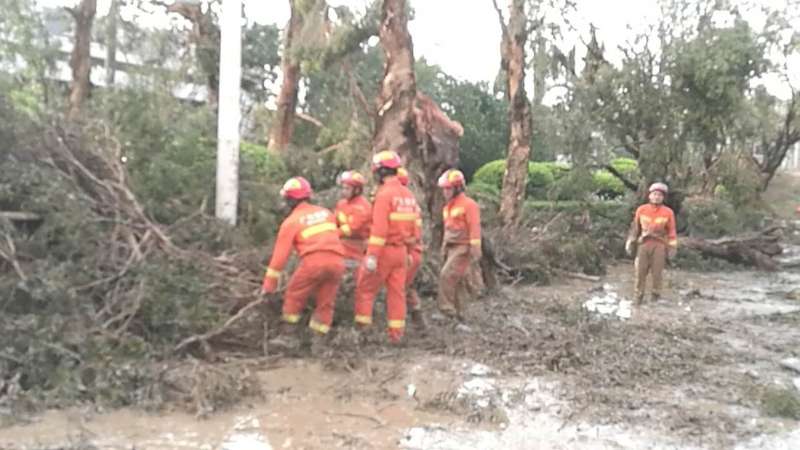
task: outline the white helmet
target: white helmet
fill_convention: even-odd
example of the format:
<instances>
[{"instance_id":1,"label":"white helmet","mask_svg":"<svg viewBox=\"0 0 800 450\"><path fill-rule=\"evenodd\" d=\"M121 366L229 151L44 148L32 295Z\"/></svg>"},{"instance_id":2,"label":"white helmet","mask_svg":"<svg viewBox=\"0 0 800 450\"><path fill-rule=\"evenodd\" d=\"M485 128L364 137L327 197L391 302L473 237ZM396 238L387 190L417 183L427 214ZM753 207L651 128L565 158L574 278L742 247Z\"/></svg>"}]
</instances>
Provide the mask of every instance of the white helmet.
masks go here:
<instances>
[{"instance_id":1,"label":"white helmet","mask_svg":"<svg viewBox=\"0 0 800 450\"><path fill-rule=\"evenodd\" d=\"M651 193L655 191L660 191L662 194L667 195L668 193L668 187L665 183L657 182L651 185L648 190L648 193Z\"/></svg>"}]
</instances>

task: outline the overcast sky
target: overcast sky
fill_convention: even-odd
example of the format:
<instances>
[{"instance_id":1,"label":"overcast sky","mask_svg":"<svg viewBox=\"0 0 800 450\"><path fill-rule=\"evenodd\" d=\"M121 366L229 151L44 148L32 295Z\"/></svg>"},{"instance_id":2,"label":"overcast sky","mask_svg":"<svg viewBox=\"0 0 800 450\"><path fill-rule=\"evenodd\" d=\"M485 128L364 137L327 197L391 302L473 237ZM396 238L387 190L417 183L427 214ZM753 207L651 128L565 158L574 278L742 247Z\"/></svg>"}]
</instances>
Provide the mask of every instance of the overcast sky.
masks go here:
<instances>
[{"instance_id":1,"label":"overcast sky","mask_svg":"<svg viewBox=\"0 0 800 450\"><path fill-rule=\"evenodd\" d=\"M491 0L409 0L415 11L415 19L409 23L416 57L424 57L431 63L439 65L447 73L459 79L474 81L493 81L498 71L500 54L500 32L498 19ZM657 0L576 0L577 10L569 15L575 32L567 32L565 48L580 44L579 36L588 37L589 23L594 24L597 28L598 39L605 45L608 58L613 62L619 58L617 47L658 19L659 11ZM261 23L271 23L283 27L288 20L289 10L287 0L243 0L248 18ZM784 98L788 97L788 89L785 84L775 78L767 78L766 83L772 92ZM369 0L328 0L331 5L346 5L358 11L364 10ZM784 7L789 2L800 3L796 0L748 0L751 5L764 5L775 9ZM77 3L77 0L37 0L41 4L52 6ZM800 89L800 57L793 61L794 83ZM98 15L104 15L107 11L110 0L98 0ZM754 20L757 28L763 24L758 14L748 14L748 20ZM147 20L155 23L168 24L170 19L162 17ZM499 4L506 5L508 0L498 0ZM172 20L181 20L173 16Z\"/></svg>"}]
</instances>

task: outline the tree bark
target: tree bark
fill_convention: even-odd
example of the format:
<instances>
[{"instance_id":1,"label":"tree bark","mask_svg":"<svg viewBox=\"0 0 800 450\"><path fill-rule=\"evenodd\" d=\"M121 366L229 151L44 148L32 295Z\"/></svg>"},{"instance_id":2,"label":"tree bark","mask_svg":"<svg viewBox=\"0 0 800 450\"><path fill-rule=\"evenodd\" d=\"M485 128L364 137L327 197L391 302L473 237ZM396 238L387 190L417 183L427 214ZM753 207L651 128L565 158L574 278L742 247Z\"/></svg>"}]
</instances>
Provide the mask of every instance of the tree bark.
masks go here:
<instances>
[{"instance_id":1,"label":"tree bark","mask_svg":"<svg viewBox=\"0 0 800 450\"><path fill-rule=\"evenodd\" d=\"M104 68L105 70L105 82L107 88L113 86L115 78L116 55L117 45L117 32L118 28L117 24L119 11L119 0L112 0L111 3L108 16L108 21L106 33L106 55Z\"/></svg>"},{"instance_id":2,"label":"tree bark","mask_svg":"<svg viewBox=\"0 0 800 450\"><path fill-rule=\"evenodd\" d=\"M384 0L379 34L385 57L384 72L377 101L377 114L372 146L373 153L385 150L393 150L399 153L405 162L416 157L417 149L414 109L416 97L416 83L414 69L413 42L407 28L408 10L405 0Z\"/></svg>"},{"instance_id":3,"label":"tree bark","mask_svg":"<svg viewBox=\"0 0 800 450\"><path fill-rule=\"evenodd\" d=\"M204 14L200 4L182 1L178 1L167 7L167 12L178 13L192 23L192 40L195 45L195 56L202 72L206 78L206 84L208 92L208 105L213 109L217 108L219 93L219 68L220 46L220 29L214 22L210 10Z\"/></svg>"},{"instance_id":4,"label":"tree bark","mask_svg":"<svg viewBox=\"0 0 800 450\"><path fill-rule=\"evenodd\" d=\"M431 234L429 248L440 248L443 235L443 225L441 212L445 204L445 200L437 184L438 178L446 169L457 167L459 163L459 141L463 133L463 128L460 123L451 120L446 115L430 97L418 92L414 112L418 146L413 158L406 161L412 169L410 173L423 201L421 206L429 219L428 223Z\"/></svg>"},{"instance_id":5,"label":"tree bark","mask_svg":"<svg viewBox=\"0 0 800 450\"><path fill-rule=\"evenodd\" d=\"M294 128L295 111L298 98L299 84L301 72L299 63L293 54L294 41L303 27L303 16L297 4L297 0L289 0L290 8L290 18L284 34L283 50L281 66L283 80L277 101L277 107L271 127L268 142L268 148L278 152L284 152L291 141Z\"/></svg>"},{"instance_id":6,"label":"tree bark","mask_svg":"<svg viewBox=\"0 0 800 450\"><path fill-rule=\"evenodd\" d=\"M780 265L772 258L781 254L782 249L778 242L780 238L779 228L773 227L757 233L751 233L739 236L710 240L688 237L679 239L679 247L689 248L698 251L705 256L722 259L733 263L753 266L762 270L775 271Z\"/></svg>"},{"instance_id":7,"label":"tree bark","mask_svg":"<svg viewBox=\"0 0 800 450\"><path fill-rule=\"evenodd\" d=\"M764 139L762 143L763 159L758 165L761 172L761 186L762 192L766 190L775 174L782 164L789 150L798 142L800 142L800 122L797 118L798 109L800 109L800 95L796 92L792 92L792 96L787 107L787 111L783 121L783 125L779 131L777 136L770 141Z\"/></svg>"},{"instance_id":8,"label":"tree bark","mask_svg":"<svg viewBox=\"0 0 800 450\"><path fill-rule=\"evenodd\" d=\"M72 81L70 91L68 117L72 121L80 117L84 101L88 97L90 89L91 57L90 53L92 25L96 12L96 0L84 0L75 8L68 9L75 21L75 40L70 59L70 65L72 73Z\"/></svg>"},{"instance_id":9,"label":"tree bark","mask_svg":"<svg viewBox=\"0 0 800 450\"><path fill-rule=\"evenodd\" d=\"M509 10L510 16L507 25L495 0L493 0L500 17L502 32L501 57L501 65L507 76L506 96L509 101L509 116L510 132L506 171L504 175L501 193L500 215L501 223L506 227L516 224L519 220L526 188L532 127L531 108L525 89L525 47L529 32L526 25L525 0L509 0Z\"/></svg>"}]
</instances>

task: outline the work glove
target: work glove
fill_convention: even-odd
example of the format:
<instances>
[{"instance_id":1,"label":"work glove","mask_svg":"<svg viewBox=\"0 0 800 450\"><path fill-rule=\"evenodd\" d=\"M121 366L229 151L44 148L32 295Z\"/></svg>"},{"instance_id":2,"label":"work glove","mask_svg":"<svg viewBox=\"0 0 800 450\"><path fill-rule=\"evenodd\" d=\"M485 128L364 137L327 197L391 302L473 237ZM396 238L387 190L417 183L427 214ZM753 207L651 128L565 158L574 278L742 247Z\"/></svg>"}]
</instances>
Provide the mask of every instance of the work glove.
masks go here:
<instances>
[{"instance_id":1,"label":"work glove","mask_svg":"<svg viewBox=\"0 0 800 450\"><path fill-rule=\"evenodd\" d=\"M677 253L677 249L673 247L670 247L667 252L667 259L671 261L675 259Z\"/></svg>"},{"instance_id":2,"label":"work glove","mask_svg":"<svg viewBox=\"0 0 800 450\"><path fill-rule=\"evenodd\" d=\"M482 256L482 252L480 246L472 245L470 246L469 255L472 262L479 262Z\"/></svg>"},{"instance_id":3,"label":"work glove","mask_svg":"<svg viewBox=\"0 0 800 450\"><path fill-rule=\"evenodd\" d=\"M365 258L364 263L364 268L369 272L375 272L377 268L377 259L374 255L370 255Z\"/></svg>"},{"instance_id":4,"label":"work glove","mask_svg":"<svg viewBox=\"0 0 800 450\"><path fill-rule=\"evenodd\" d=\"M262 284L261 291L262 295L270 294L275 292L277 288L277 279L269 277L264 277Z\"/></svg>"},{"instance_id":5,"label":"work glove","mask_svg":"<svg viewBox=\"0 0 800 450\"><path fill-rule=\"evenodd\" d=\"M634 242L632 239L628 239L625 244L625 251L628 256L633 256L633 246Z\"/></svg>"}]
</instances>

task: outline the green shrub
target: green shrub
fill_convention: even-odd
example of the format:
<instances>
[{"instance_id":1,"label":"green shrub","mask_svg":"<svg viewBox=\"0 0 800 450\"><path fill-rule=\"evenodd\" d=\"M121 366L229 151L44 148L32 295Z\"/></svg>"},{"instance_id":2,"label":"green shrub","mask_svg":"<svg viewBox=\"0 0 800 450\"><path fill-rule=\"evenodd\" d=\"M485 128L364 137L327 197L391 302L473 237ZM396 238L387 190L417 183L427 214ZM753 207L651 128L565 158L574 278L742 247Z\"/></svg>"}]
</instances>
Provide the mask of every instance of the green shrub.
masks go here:
<instances>
[{"instance_id":1,"label":"green shrub","mask_svg":"<svg viewBox=\"0 0 800 450\"><path fill-rule=\"evenodd\" d=\"M499 202L501 190L495 185L474 181L467 186L467 194L481 200L486 200L492 202Z\"/></svg>"},{"instance_id":2,"label":"green shrub","mask_svg":"<svg viewBox=\"0 0 800 450\"><path fill-rule=\"evenodd\" d=\"M717 238L760 228L764 213L754 208L738 207L726 199L714 198L692 198L684 201L681 214L686 217L686 222L688 226L688 230L691 235L707 238Z\"/></svg>"},{"instance_id":3,"label":"green shrub","mask_svg":"<svg viewBox=\"0 0 800 450\"><path fill-rule=\"evenodd\" d=\"M567 169L565 166L550 162L530 162L528 165L528 179L526 187L526 193L528 197L543 199L547 198L547 194L552 187L556 179L556 172L560 178ZM484 165L476 171L473 177L473 183L490 186L495 186L498 190L501 189L506 167L506 160L495 160Z\"/></svg>"},{"instance_id":4,"label":"green shrub","mask_svg":"<svg viewBox=\"0 0 800 450\"><path fill-rule=\"evenodd\" d=\"M485 164L476 171L473 176L473 182L497 187L499 189L501 188L504 175L506 168L506 160L496 160Z\"/></svg>"},{"instance_id":5,"label":"green shrub","mask_svg":"<svg viewBox=\"0 0 800 450\"><path fill-rule=\"evenodd\" d=\"M715 190L715 195L732 203L737 206L751 205L758 202L761 186L761 179L758 174L751 166L744 164L732 157L723 157L719 163L717 175L719 184Z\"/></svg>"},{"instance_id":6,"label":"green shrub","mask_svg":"<svg viewBox=\"0 0 800 450\"><path fill-rule=\"evenodd\" d=\"M543 199L547 198L548 191L551 189L555 181L555 177L553 173L553 166L546 163L532 162L528 164L528 179L526 187L527 196L531 198Z\"/></svg>"},{"instance_id":7,"label":"green shrub","mask_svg":"<svg viewBox=\"0 0 800 450\"><path fill-rule=\"evenodd\" d=\"M594 172L592 175L593 188L595 195L605 199L612 199L621 197L627 192L627 188L623 182L608 170L603 169ZM611 161L609 165L613 168L629 181L639 184L641 176L636 160L628 158L617 158Z\"/></svg>"},{"instance_id":8,"label":"green shrub","mask_svg":"<svg viewBox=\"0 0 800 450\"><path fill-rule=\"evenodd\" d=\"M603 170L595 171L592 176L595 194L602 198L608 199L621 197L625 192L625 186L621 180L620 180L610 172L604 169Z\"/></svg>"},{"instance_id":9,"label":"green shrub","mask_svg":"<svg viewBox=\"0 0 800 450\"><path fill-rule=\"evenodd\" d=\"M800 420L800 397L793 389L781 388L768 388L764 393L762 399L762 406L763 410L768 416L775 417L782 417L796 420Z\"/></svg>"}]
</instances>

